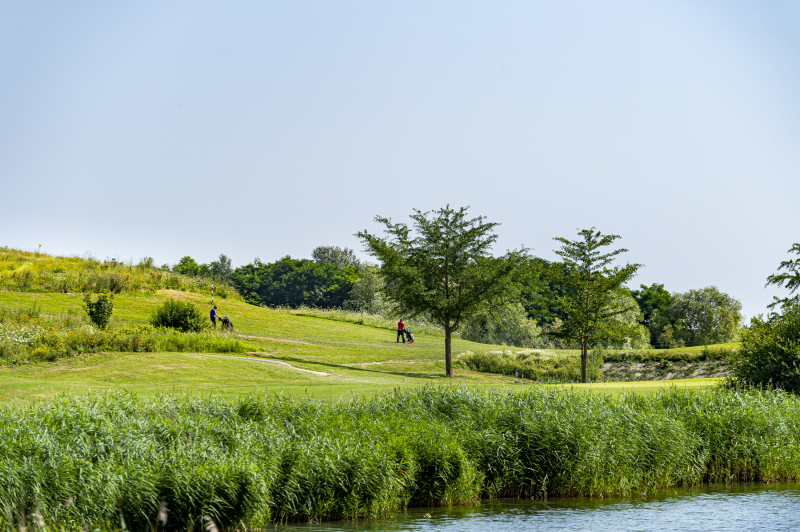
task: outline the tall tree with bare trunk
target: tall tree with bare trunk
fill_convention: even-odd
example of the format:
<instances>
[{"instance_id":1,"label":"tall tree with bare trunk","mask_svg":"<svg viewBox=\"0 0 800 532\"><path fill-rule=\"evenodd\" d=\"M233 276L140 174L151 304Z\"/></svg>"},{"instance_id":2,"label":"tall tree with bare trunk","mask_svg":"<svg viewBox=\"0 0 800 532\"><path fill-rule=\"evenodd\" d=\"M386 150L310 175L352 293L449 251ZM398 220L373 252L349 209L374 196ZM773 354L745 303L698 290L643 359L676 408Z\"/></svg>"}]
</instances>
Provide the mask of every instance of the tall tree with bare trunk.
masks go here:
<instances>
[{"instance_id":1,"label":"tall tree with bare trunk","mask_svg":"<svg viewBox=\"0 0 800 532\"><path fill-rule=\"evenodd\" d=\"M633 301L630 306L615 304L615 292L635 276L641 264L627 264L623 266L610 266L616 256L628 250L620 249L602 254L602 249L621 237L617 235L604 235L592 228L579 231L580 240L572 241L559 236L553 239L562 243L561 249L554 252L563 258L563 268L542 268L541 273L543 278L549 282L559 284L564 290L558 297L556 306L563 316L563 325L550 335L578 342L581 350L581 382L587 382L588 345L601 341L618 342L636 334L635 326L619 319L622 315L639 306Z\"/></svg>"},{"instance_id":2,"label":"tall tree with bare trunk","mask_svg":"<svg viewBox=\"0 0 800 532\"><path fill-rule=\"evenodd\" d=\"M487 222L483 216L468 218L468 206L456 210L449 206L430 212L415 210L411 217L414 232L404 223L393 224L390 219L378 216L374 220L385 226L386 239L363 231L356 234L362 241L367 251L381 262L381 274L385 282L384 290L398 313L410 317L424 312L445 329L446 377L453 377L451 337L469 316L499 307L518 297L518 288L515 277L526 258L526 249L510 251L500 257L491 256L490 251L497 238L493 229L500 224Z\"/></svg>"}]
</instances>

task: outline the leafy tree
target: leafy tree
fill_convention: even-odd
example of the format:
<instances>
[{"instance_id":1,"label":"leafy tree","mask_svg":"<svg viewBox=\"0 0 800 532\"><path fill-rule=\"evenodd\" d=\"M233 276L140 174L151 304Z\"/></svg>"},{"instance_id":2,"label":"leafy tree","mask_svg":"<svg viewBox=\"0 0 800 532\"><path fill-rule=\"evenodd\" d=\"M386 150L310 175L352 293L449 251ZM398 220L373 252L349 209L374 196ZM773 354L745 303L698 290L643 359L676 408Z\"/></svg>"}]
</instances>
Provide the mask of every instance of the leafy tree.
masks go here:
<instances>
[{"instance_id":1,"label":"leafy tree","mask_svg":"<svg viewBox=\"0 0 800 532\"><path fill-rule=\"evenodd\" d=\"M781 286L785 284L788 289L790 294L794 294L800 287L800 258L796 258L798 259L782 261L778 268L779 271L785 269L786 273L777 273L773 274L768 277L766 286L770 285ZM769 308L774 308L779 305L783 308L800 304L800 293L793 296L784 298L773 297L774 301L769 306ZM800 255L800 243L795 243L788 252Z\"/></svg>"},{"instance_id":2,"label":"leafy tree","mask_svg":"<svg viewBox=\"0 0 800 532\"><path fill-rule=\"evenodd\" d=\"M449 205L432 213L416 210L411 217L417 236L412 236L411 229L404 223L393 224L390 219L378 216L374 220L384 225L388 238L381 238L364 231L357 233L370 254L382 262L381 274L385 283L384 290L394 304L396 312L410 316L426 313L445 330L445 349L446 377L453 377L451 345L452 335L470 316L502 305L517 298L519 289L515 277L519 267L526 259L525 250L510 251L501 257L493 257L489 253L498 236L492 234L498 224L485 222L483 217L467 218L467 208L451 209Z\"/></svg>"},{"instance_id":3,"label":"leafy tree","mask_svg":"<svg viewBox=\"0 0 800 532\"><path fill-rule=\"evenodd\" d=\"M227 282L233 277L233 269L231 265L231 259L224 254L220 254L216 261L212 261L209 265L209 273L215 278L222 282Z\"/></svg>"},{"instance_id":4,"label":"leafy tree","mask_svg":"<svg viewBox=\"0 0 800 532\"><path fill-rule=\"evenodd\" d=\"M263 263L258 260L235 270L233 277L234 286L249 302L271 306L290 306L341 307L359 276L359 270L353 267L341 268L332 264L317 262L307 259L295 259L287 256L273 263Z\"/></svg>"},{"instance_id":5,"label":"leafy tree","mask_svg":"<svg viewBox=\"0 0 800 532\"><path fill-rule=\"evenodd\" d=\"M651 324L653 310L657 310L663 312L667 309L672 299L670 292L665 289L663 284L654 283L650 286L640 285L641 290L630 290L631 294L636 301L643 315L642 324L649 327Z\"/></svg>"},{"instance_id":6,"label":"leafy tree","mask_svg":"<svg viewBox=\"0 0 800 532\"><path fill-rule=\"evenodd\" d=\"M742 321L742 304L736 299L721 291L715 286L708 286L697 290L693 290L680 294L674 294L671 302L664 314L674 329L675 339L683 341L687 346L717 344L734 341ZM654 320L656 326L659 320Z\"/></svg>"},{"instance_id":7,"label":"leafy tree","mask_svg":"<svg viewBox=\"0 0 800 532\"><path fill-rule=\"evenodd\" d=\"M91 322L100 329L106 329L110 320L113 310L113 294L98 295L96 301L92 301L90 294L86 293L84 296L84 308Z\"/></svg>"},{"instance_id":8,"label":"leafy tree","mask_svg":"<svg viewBox=\"0 0 800 532\"><path fill-rule=\"evenodd\" d=\"M181 274L191 276L197 276L200 272L200 266L192 257L187 255L180 259L180 261L173 267L173 271Z\"/></svg>"},{"instance_id":9,"label":"leafy tree","mask_svg":"<svg viewBox=\"0 0 800 532\"><path fill-rule=\"evenodd\" d=\"M579 342L581 350L581 381L586 382L589 345L598 342L620 343L626 339L637 335L636 327L627 323L620 318L635 305L619 305L615 293L633 277L641 266L640 264L627 264L623 266L610 266L616 256L628 250L620 249L603 254L601 250L621 237L617 235L604 235L592 228L578 231L581 240L571 241L560 236L553 239L562 243L561 249L554 252L563 258L564 269L556 268L542 269L543 278L564 288L557 300L557 306L563 317L563 325L549 334L553 336Z\"/></svg>"},{"instance_id":10,"label":"leafy tree","mask_svg":"<svg viewBox=\"0 0 800 532\"><path fill-rule=\"evenodd\" d=\"M470 341L489 344L513 346L527 348L539 348L546 347L546 342L542 334L542 330L537 325L535 321L529 318L523 305L519 303L509 303L499 308L477 314L465 322L461 331L461 338Z\"/></svg>"},{"instance_id":11,"label":"leafy tree","mask_svg":"<svg viewBox=\"0 0 800 532\"><path fill-rule=\"evenodd\" d=\"M771 313L767 319L758 316L752 319L750 327L743 332L741 347L732 355L731 364L732 377L736 380L748 384L770 386L793 392L800 392L800 305L785 305L780 313Z\"/></svg>"},{"instance_id":12,"label":"leafy tree","mask_svg":"<svg viewBox=\"0 0 800 532\"><path fill-rule=\"evenodd\" d=\"M386 303L382 293L384 287L384 283L380 273L380 269L376 266L368 264L361 264L359 279L354 283L349 295L349 299L343 303L343 308L373 314L382 314L386 307Z\"/></svg>"},{"instance_id":13,"label":"leafy tree","mask_svg":"<svg viewBox=\"0 0 800 532\"><path fill-rule=\"evenodd\" d=\"M360 263L353 250L346 247L341 249L339 246L317 246L312 252L312 257L316 262L332 264L340 268L359 267Z\"/></svg>"}]
</instances>

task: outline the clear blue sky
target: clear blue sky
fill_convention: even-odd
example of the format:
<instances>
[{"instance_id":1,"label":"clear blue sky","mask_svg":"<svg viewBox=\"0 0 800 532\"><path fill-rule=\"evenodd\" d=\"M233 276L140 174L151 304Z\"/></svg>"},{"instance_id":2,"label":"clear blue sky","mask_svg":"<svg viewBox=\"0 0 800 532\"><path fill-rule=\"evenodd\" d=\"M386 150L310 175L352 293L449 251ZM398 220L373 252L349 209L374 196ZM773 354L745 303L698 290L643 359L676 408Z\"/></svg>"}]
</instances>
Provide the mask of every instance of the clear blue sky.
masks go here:
<instances>
[{"instance_id":1,"label":"clear blue sky","mask_svg":"<svg viewBox=\"0 0 800 532\"><path fill-rule=\"evenodd\" d=\"M0 2L0 204L3 214L0 244L61 254L175 262L188 254L205 263L226 252L237 265L284 256L307 257L315 245L334 244L360 249L354 231L379 228L371 221L377 213L404 221L413 208L471 205L471 211L501 223L499 252L525 244L544 258L554 258L552 236L574 236L576 228L591 227L620 235L629 260L646 264L635 284L660 282L673 292L714 285L742 300L747 316L762 312L777 290L763 289L764 281L800 237L800 2L495 2L191 2Z\"/></svg>"}]
</instances>

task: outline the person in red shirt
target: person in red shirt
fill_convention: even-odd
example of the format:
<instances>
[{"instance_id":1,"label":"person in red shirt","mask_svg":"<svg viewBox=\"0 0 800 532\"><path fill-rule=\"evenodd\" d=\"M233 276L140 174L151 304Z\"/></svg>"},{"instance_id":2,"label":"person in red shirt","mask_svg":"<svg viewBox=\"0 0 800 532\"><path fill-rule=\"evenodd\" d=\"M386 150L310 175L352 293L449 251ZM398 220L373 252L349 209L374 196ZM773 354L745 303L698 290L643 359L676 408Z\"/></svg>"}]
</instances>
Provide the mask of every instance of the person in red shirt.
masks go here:
<instances>
[{"instance_id":1,"label":"person in red shirt","mask_svg":"<svg viewBox=\"0 0 800 532\"><path fill-rule=\"evenodd\" d=\"M398 344L401 338L402 338L403 343L405 343L405 325L402 319L398 322L397 341Z\"/></svg>"}]
</instances>

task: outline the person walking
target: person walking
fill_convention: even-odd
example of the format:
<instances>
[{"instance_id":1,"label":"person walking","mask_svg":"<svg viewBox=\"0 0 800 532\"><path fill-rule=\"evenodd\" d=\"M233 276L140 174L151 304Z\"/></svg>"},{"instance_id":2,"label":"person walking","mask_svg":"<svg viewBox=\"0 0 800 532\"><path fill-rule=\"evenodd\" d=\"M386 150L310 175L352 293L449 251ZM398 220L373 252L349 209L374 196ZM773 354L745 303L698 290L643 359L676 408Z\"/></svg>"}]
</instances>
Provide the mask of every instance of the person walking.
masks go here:
<instances>
[{"instance_id":1,"label":"person walking","mask_svg":"<svg viewBox=\"0 0 800 532\"><path fill-rule=\"evenodd\" d=\"M218 316L217 315L217 307L216 305L211 309L210 314L210 319L214 328L215 330L216 328L216 320Z\"/></svg>"},{"instance_id":2,"label":"person walking","mask_svg":"<svg viewBox=\"0 0 800 532\"><path fill-rule=\"evenodd\" d=\"M405 337L405 325L402 319L401 317L401 319L398 323L397 338L397 342L395 343L399 343L401 337L404 344L406 342Z\"/></svg>"}]
</instances>

